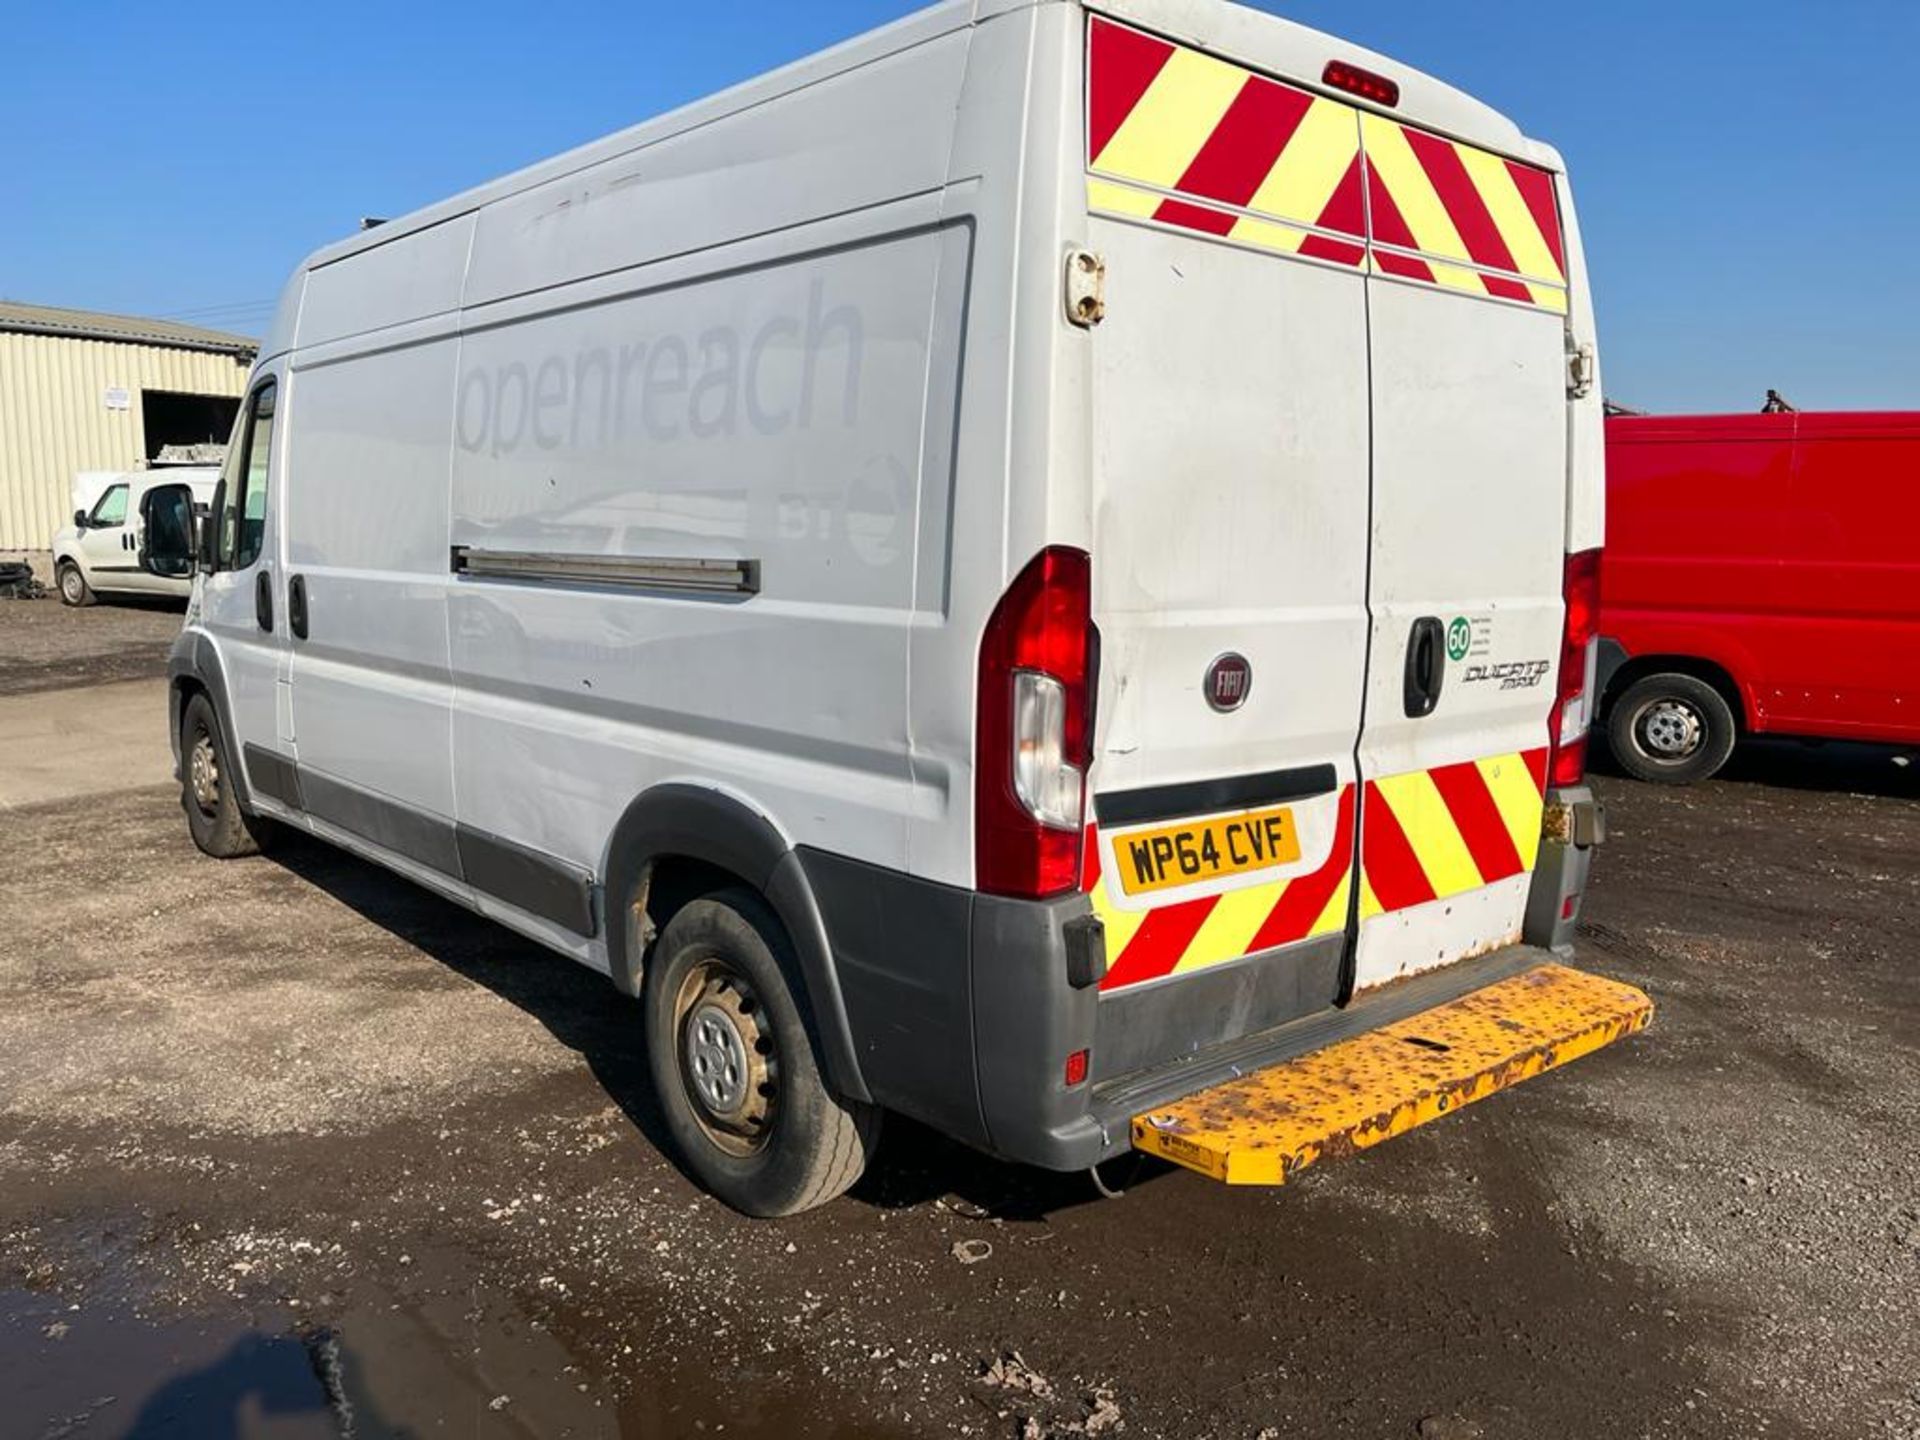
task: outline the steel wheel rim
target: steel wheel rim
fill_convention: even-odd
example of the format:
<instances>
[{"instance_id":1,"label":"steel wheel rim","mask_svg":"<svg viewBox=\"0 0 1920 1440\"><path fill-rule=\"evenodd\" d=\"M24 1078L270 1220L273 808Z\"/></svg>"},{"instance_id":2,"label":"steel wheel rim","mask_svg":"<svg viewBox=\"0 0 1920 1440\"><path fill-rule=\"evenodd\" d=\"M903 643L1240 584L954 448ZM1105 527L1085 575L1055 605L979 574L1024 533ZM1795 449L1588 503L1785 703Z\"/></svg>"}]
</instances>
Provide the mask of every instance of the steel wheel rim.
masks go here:
<instances>
[{"instance_id":1,"label":"steel wheel rim","mask_svg":"<svg viewBox=\"0 0 1920 1440\"><path fill-rule=\"evenodd\" d=\"M673 1017L677 1070L692 1113L709 1140L725 1153L744 1158L764 1148L770 1135L778 1096L779 1056L765 1008L748 979L719 956L707 955L693 965L676 990Z\"/></svg>"},{"instance_id":2,"label":"steel wheel rim","mask_svg":"<svg viewBox=\"0 0 1920 1440\"><path fill-rule=\"evenodd\" d=\"M60 580L62 595L71 603L77 604L82 596L82 584L79 572L71 566L62 569Z\"/></svg>"},{"instance_id":3,"label":"steel wheel rim","mask_svg":"<svg viewBox=\"0 0 1920 1440\"><path fill-rule=\"evenodd\" d=\"M196 726L187 764L189 793L202 814L211 816L216 812L220 799L218 758L209 731L203 726Z\"/></svg>"},{"instance_id":4,"label":"steel wheel rim","mask_svg":"<svg viewBox=\"0 0 1920 1440\"><path fill-rule=\"evenodd\" d=\"M1632 733L1636 745L1647 758L1660 763L1675 764L1683 762L1699 750L1705 739L1705 723L1698 710L1679 698L1667 697L1646 703L1634 718Z\"/></svg>"}]
</instances>

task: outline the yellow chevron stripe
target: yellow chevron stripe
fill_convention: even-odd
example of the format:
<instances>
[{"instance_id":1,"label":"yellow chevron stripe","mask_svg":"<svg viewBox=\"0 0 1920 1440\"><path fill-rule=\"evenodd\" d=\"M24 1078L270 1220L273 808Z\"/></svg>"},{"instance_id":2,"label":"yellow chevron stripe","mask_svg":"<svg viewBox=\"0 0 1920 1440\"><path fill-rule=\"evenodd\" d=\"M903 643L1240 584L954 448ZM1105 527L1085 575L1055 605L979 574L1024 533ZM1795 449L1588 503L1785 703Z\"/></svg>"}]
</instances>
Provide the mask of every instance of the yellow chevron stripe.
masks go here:
<instances>
[{"instance_id":1,"label":"yellow chevron stripe","mask_svg":"<svg viewBox=\"0 0 1920 1440\"><path fill-rule=\"evenodd\" d=\"M1492 154L1457 142L1455 148L1522 274L1562 282L1565 278L1503 159Z\"/></svg>"},{"instance_id":2,"label":"yellow chevron stripe","mask_svg":"<svg viewBox=\"0 0 1920 1440\"><path fill-rule=\"evenodd\" d=\"M1531 872L1535 863L1541 831L1543 800L1521 756L1516 753L1479 759L1476 763L1526 870Z\"/></svg>"},{"instance_id":3,"label":"yellow chevron stripe","mask_svg":"<svg viewBox=\"0 0 1920 1440\"><path fill-rule=\"evenodd\" d=\"M1246 207L1261 213L1310 224L1317 223L1360 148L1357 110L1327 99L1315 99Z\"/></svg>"},{"instance_id":4,"label":"yellow chevron stripe","mask_svg":"<svg viewBox=\"0 0 1920 1440\"><path fill-rule=\"evenodd\" d=\"M1375 784L1395 816L1438 898L1479 888L1484 883L1460 832L1429 773L1423 770L1378 779Z\"/></svg>"},{"instance_id":5,"label":"yellow chevron stripe","mask_svg":"<svg viewBox=\"0 0 1920 1440\"><path fill-rule=\"evenodd\" d=\"M1094 169L1164 188L1173 188L1218 124L1249 76L1244 70L1195 51L1177 47L1094 162Z\"/></svg>"},{"instance_id":6,"label":"yellow chevron stripe","mask_svg":"<svg viewBox=\"0 0 1920 1440\"><path fill-rule=\"evenodd\" d=\"M1309 929L1308 936L1313 937L1338 931L1345 927L1351 893L1352 873L1350 869L1342 879L1325 907Z\"/></svg>"},{"instance_id":7,"label":"yellow chevron stripe","mask_svg":"<svg viewBox=\"0 0 1920 1440\"><path fill-rule=\"evenodd\" d=\"M1151 216L1158 208L1164 197L1154 193L1096 178L1088 178L1088 209L1142 218Z\"/></svg>"},{"instance_id":8,"label":"yellow chevron stripe","mask_svg":"<svg viewBox=\"0 0 1920 1440\"><path fill-rule=\"evenodd\" d=\"M1521 282L1526 284L1533 297L1535 304L1556 313L1565 314L1568 309L1568 300L1567 291L1560 287L1528 282Z\"/></svg>"},{"instance_id":9,"label":"yellow chevron stripe","mask_svg":"<svg viewBox=\"0 0 1920 1440\"><path fill-rule=\"evenodd\" d=\"M1484 297L1489 293L1478 272L1428 258L1427 263L1439 284L1470 294Z\"/></svg>"},{"instance_id":10,"label":"yellow chevron stripe","mask_svg":"<svg viewBox=\"0 0 1920 1440\"><path fill-rule=\"evenodd\" d=\"M1184 973L1245 955L1261 925L1271 912L1289 882L1277 881L1228 892L1219 898L1175 965L1172 973Z\"/></svg>"},{"instance_id":11,"label":"yellow chevron stripe","mask_svg":"<svg viewBox=\"0 0 1920 1440\"><path fill-rule=\"evenodd\" d=\"M1360 878L1361 888L1359 907L1359 919L1363 921L1384 914L1384 908L1372 888L1370 882L1363 870Z\"/></svg>"},{"instance_id":12,"label":"yellow chevron stripe","mask_svg":"<svg viewBox=\"0 0 1920 1440\"><path fill-rule=\"evenodd\" d=\"M1117 960L1147 918L1148 911L1123 911L1115 907L1109 898L1107 877L1103 875L1090 894L1090 898L1094 912L1101 920L1105 930L1106 950L1110 963Z\"/></svg>"},{"instance_id":13,"label":"yellow chevron stripe","mask_svg":"<svg viewBox=\"0 0 1920 1440\"><path fill-rule=\"evenodd\" d=\"M1240 217L1228 235L1228 239L1287 254L1297 254L1309 233L1298 229L1248 217Z\"/></svg>"},{"instance_id":14,"label":"yellow chevron stripe","mask_svg":"<svg viewBox=\"0 0 1920 1440\"><path fill-rule=\"evenodd\" d=\"M1369 168L1377 172L1423 252L1455 260L1471 262L1471 255L1400 125L1368 112L1361 117ZM1475 280L1472 288L1485 293Z\"/></svg>"}]
</instances>

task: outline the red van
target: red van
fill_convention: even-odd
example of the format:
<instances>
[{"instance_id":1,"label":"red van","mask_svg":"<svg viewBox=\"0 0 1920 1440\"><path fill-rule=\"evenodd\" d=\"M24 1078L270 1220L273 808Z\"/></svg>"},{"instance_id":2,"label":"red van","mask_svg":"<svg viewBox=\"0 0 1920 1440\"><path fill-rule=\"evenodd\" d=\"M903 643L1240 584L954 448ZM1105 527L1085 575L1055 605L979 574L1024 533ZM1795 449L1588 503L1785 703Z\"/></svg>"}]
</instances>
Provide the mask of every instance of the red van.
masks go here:
<instances>
[{"instance_id":1,"label":"red van","mask_svg":"<svg viewBox=\"0 0 1920 1440\"><path fill-rule=\"evenodd\" d=\"M1743 735L1765 733L1903 743L1920 742L1920 412L1784 413L1682 417L1618 415L1606 421L1607 506L1597 677L1606 732L1619 764L1641 779L1683 784L1715 773Z\"/></svg>"}]
</instances>

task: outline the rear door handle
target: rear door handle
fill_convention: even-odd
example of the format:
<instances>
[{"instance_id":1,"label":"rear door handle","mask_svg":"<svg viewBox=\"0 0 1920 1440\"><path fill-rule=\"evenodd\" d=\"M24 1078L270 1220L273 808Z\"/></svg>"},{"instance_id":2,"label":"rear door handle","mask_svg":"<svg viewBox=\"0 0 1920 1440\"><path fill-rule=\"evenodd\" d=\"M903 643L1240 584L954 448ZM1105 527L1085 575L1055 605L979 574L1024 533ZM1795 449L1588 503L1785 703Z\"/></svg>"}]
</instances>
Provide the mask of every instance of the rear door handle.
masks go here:
<instances>
[{"instance_id":1,"label":"rear door handle","mask_svg":"<svg viewBox=\"0 0 1920 1440\"><path fill-rule=\"evenodd\" d=\"M260 630L271 633L274 627L272 575L269 571L263 570L258 574L256 581L256 618Z\"/></svg>"},{"instance_id":2,"label":"rear door handle","mask_svg":"<svg viewBox=\"0 0 1920 1440\"><path fill-rule=\"evenodd\" d=\"M290 627L295 637L304 641L308 635L308 615L306 589L304 576L296 575L291 578L289 588L289 615Z\"/></svg>"},{"instance_id":3,"label":"rear door handle","mask_svg":"<svg viewBox=\"0 0 1920 1440\"><path fill-rule=\"evenodd\" d=\"M1445 673L1445 628L1439 617L1423 616L1413 621L1408 640L1403 689L1404 712L1408 718L1420 718L1432 713L1438 704Z\"/></svg>"}]
</instances>

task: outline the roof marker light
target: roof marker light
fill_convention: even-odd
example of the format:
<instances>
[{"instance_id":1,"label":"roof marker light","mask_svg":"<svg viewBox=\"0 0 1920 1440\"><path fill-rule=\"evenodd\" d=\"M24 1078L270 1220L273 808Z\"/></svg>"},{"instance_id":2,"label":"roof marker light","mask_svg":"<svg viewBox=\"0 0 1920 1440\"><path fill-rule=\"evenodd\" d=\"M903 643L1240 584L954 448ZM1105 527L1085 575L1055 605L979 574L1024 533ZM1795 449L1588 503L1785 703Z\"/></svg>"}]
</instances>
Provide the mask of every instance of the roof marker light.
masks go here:
<instances>
[{"instance_id":1,"label":"roof marker light","mask_svg":"<svg viewBox=\"0 0 1920 1440\"><path fill-rule=\"evenodd\" d=\"M1386 107L1396 107L1400 96L1400 88L1397 81L1339 60L1328 61L1322 75L1323 84L1345 91Z\"/></svg>"}]
</instances>

